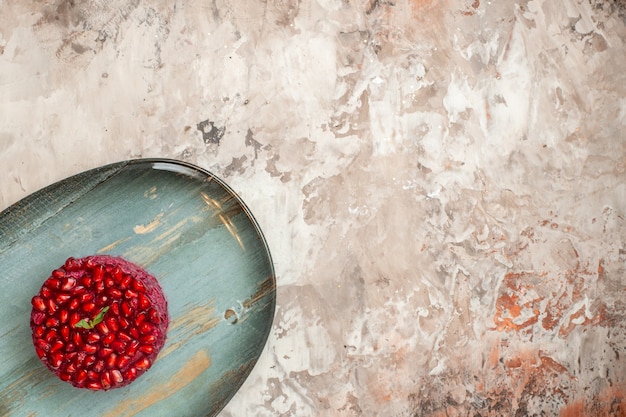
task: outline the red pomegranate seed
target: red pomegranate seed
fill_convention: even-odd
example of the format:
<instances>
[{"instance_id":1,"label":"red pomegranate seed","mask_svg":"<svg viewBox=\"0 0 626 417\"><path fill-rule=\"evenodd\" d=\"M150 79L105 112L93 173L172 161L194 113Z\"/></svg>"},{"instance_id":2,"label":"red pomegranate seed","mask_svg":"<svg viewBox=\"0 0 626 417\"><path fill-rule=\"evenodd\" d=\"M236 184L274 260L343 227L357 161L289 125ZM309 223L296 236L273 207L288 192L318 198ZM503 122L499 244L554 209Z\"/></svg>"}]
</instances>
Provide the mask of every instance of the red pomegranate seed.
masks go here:
<instances>
[{"instance_id":1,"label":"red pomegranate seed","mask_svg":"<svg viewBox=\"0 0 626 417\"><path fill-rule=\"evenodd\" d=\"M51 299L48 299L47 302L47 309L49 314L52 314L56 312L58 308L57 304Z\"/></svg>"},{"instance_id":2,"label":"red pomegranate seed","mask_svg":"<svg viewBox=\"0 0 626 417\"><path fill-rule=\"evenodd\" d=\"M123 294L122 291L116 288L110 288L108 291L109 295L113 298L116 299L121 299Z\"/></svg>"},{"instance_id":3,"label":"red pomegranate seed","mask_svg":"<svg viewBox=\"0 0 626 417\"><path fill-rule=\"evenodd\" d=\"M136 378L138 374L137 371L137 369L133 367L130 368L123 372L123 375L124 379L128 380L132 380Z\"/></svg>"},{"instance_id":4,"label":"red pomegranate seed","mask_svg":"<svg viewBox=\"0 0 626 417\"><path fill-rule=\"evenodd\" d=\"M95 303L91 302L90 302L82 305L82 310L87 313L89 313L95 310L97 306L96 305Z\"/></svg>"},{"instance_id":5,"label":"red pomegranate seed","mask_svg":"<svg viewBox=\"0 0 626 417\"><path fill-rule=\"evenodd\" d=\"M120 355L117 361L117 368L119 369L123 369L127 367L130 363L132 358L126 355Z\"/></svg>"},{"instance_id":6,"label":"red pomegranate seed","mask_svg":"<svg viewBox=\"0 0 626 417\"><path fill-rule=\"evenodd\" d=\"M45 355L46 354L45 351L36 345L35 348L36 353L39 358L42 359Z\"/></svg>"},{"instance_id":7,"label":"red pomegranate seed","mask_svg":"<svg viewBox=\"0 0 626 417\"><path fill-rule=\"evenodd\" d=\"M148 355L152 354L154 351L154 349L152 345L142 345L139 347L139 351Z\"/></svg>"},{"instance_id":8,"label":"red pomegranate seed","mask_svg":"<svg viewBox=\"0 0 626 417\"><path fill-rule=\"evenodd\" d=\"M98 348L96 345L86 344L81 348L88 354L93 354L97 352Z\"/></svg>"},{"instance_id":9,"label":"red pomegranate seed","mask_svg":"<svg viewBox=\"0 0 626 417\"><path fill-rule=\"evenodd\" d=\"M119 384L124 381L122 374L119 370L115 369L110 371L111 377L112 380L117 384Z\"/></svg>"},{"instance_id":10,"label":"red pomegranate seed","mask_svg":"<svg viewBox=\"0 0 626 417\"><path fill-rule=\"evenodd\" d=\"M102 340L104 345L107 346L111 345L111 344L115 339L115 334L111 333L108 333Z\"/></svg>"},{"instance_id":11,"label":"red pomegranate seed","mask_svg":"<svg viewBox=\"0 0 626 417\"><path fill-rule=\"evenodd\" d=\"M138 341L134 340L128 344L126 348L126 353L131 357L135 355L140 344Z\"/></svg>"},{"instance_id":12,"label":"red pomegranate seed","mask_svg":"<svg viewBox=\"0 0 626 417\"><path fill-rule=\"evenodd\" d=\"M119 326L118 322L115 317L110 316L105 319L106 324L112 332L118 332L119 330Z\"/></svg>"},{"instance_id":13,"label":"red pomegranate seed","mask_svg":"<svg viewBox=\"0 0 626 417\"><path fill-rule=\"evenodd\" d=\"M151 366L151 362L150 361L147 357L144 357L135 362L135 366L138 370L142 370L147 369Z\"/></svg>"},{"instance_id":14,"label":"red pomegranate seed","mask_svg":"<svg viewBox=\"0 0 626 417\"><path fill-rule=\"evenodd\" d=\"M119 353L123 353L125 351L126 343L121 340L117 339L119 340L114 340L111 344L111 348L115 351Z\"/></svg>"},{"instance_id":15,"label":"red pomegranate seed","mask_svg":"<svg viewBox=\"0 0 626 417\"><path fill-rule=\"evenodd\" d=\"M99 382L95 381L90 381L85 384L85 386L88 388L92 390L100 390L102 389L102 385Z\"/></svg>"},{"instance_id":16,"label":"red pomegranate seed","mask_svg":"<svg viewBox=\"0 0 626 417\"><path fill-rule=\"evenodd\" d=\"M61 278L65 277L65 271L61 269L55 269L54 271L53 269L51 276L55 278Z\"/></svg>"},{"instance_id":17,"label":"red pomegranate seed","mask_svg":"<svg viewBox=\"0 0 626 417\"><path fill-rule=\"evenodd\" d=\"M41 297L37 296L36 296L32 298L31 303L35 309L45 313L46 310L46 305L44 301Z\"/></svg>"},{"instance_id":18,"label":"red pomegranate seed","mask_svg":"<svg viewBox=\"0 0 626 417\"><path fill-rule=\"evenodd\" d=\"M44 313L40 312L36 311L38 312L33 312L31 315L31 319L35 325L41 325L44 321L46 317L46 316Z\"/></svg>"},{"instance_id":19,"label":"red pomegranate seed","mask_svg":"<svg viewBox=\"0 0 626 417\"><path fill-rule=\"evenodd\" d=\"M57 351L57 352L52 353L49 357L49 361L50 365L54 368L59 368L63 362L64 357L62 353Z\"/></svg>"},{"instance_id":20,"label":"red pomegranate seed","mask_svg":"<svg viewBox=\"0 0 626 417\"><path fill-rule=\"evenodd\" d=\"M78 295L82 294L88 290L82 285L77 285L73 287L70 292L71 295Z\"/></svg>"},{"instance_id":21,"label":"red pomegranate seed","mask_svg":"<svg viewBox=\"0 0 626 417\"><path fill-rule=\"evenodd\" d=\"M120 340L126 342L133 340L132 337L127 334L123 332L118 332L117 337Z\"/></svg>"},{"instance_id":22,"label":"red pomegranate seed","mask_svg":"<svg viewBox=\"0 0 626 417\"><path fill-rule=\"evenodd\" d=\"M49 351L51 346L50 345L49 343L42 339L38 339L35 341L35 345L39 348L45 352L47 352Z\"/></svg>"},{"instance_id":23,"label":"red pomegranate seed","mask_svg":"<svg viewBox=\"0 0 626 417\"><path fill-rule=\"evenodd\" d=\"M76 345L72 343L67 343L65 349L66 353L71 353L75 351L76 349Z\"/></svg>"},{"instance_id":24,"label":"red pomegranate seed","mask_svg":"<svg viewBox=\"0 0 626 417\"><path fill-rule=\"evenodd\" d=\"M105 368L105 364L104 360L98 360L94 365L92 369L94 372L101 373Z\"/></svg>"},{"instance_id":25,"label":"red pomegranate seed","mask_svg":"<svg viewBox=\"0 0 626 417\"><path fill-rule=\"evenodd\" d=\"M68 322L69 316L69 312L70 311L62 309L64 310L60 310L59 315L59 321L64 324Z\"/></svg>"},{"instance_id":26,"label":"red pomegranate seed","mask_svg":"<svg viewBox=\"0 0 626 417\"><path fill-rule=\"evenodd\" d=\"M57 318L53 317L49 317L45 322L45 326L49 328L56 327L60 324L59 320Z\"/></svg>"},{"instance_id":27,"label":"red pomegranate seed","mask_svg":"<svg viewBox=\"0 0 626 417\"><path fill-rule=\"evenodd\" d=\"M135 320L135 326L139 326L145 321L147 317L145 313L142 313L138 314Z\"/></svg>"},{"instance_id":28,"label":"red pomegranate seed","mask_svg":"<svg viewBox=\"0 0 626 417\"><path fill-rule=\"evenodd\" d=\"M104 279L105 267L101 265L97 265L93 270L93 278L94 282L100 282Z\"/></svg>"},{"instance_id":29,"label":"red pomegranate seed","mask_svg":"<svg viewBox=\"0 0 626 417\"><path fill-rule=\"evenodd\" d=\"M96 361L97 360L95 356L93 355L88 355L84 358L83 362L85 366L87 368L93 365Z\"/></svg>"},{"instance_id":30,"label":"red pomegranate seed","mask_svg":"<svg viewBox=\"0 0 626 417\"><path fill-rule=\"evenodd\" d=\"M136 291L141 293L145 293L146 289L144 284L140 281L135 279L135 280L132 281L132 288Z\"/></svg>"},{"instance_id":31,"label":"red pomegranate seed","mask_svg":"<svg viewBox=\"0 0 626 417\"><path fill-rule=\"evenodd\" d=\"M81 316L79 313L75 312L71 314L69 320L69 325L73 328L75 327L77 323L81 320Z\"/></svg>"},{"instance_id":32,"label":"red pomegranate seed","mask_svg":"<svg viewBox=\"0 0 626 417\"><path fill-rule=\"evenodd\" d=\"M94 344L100 340L101 338L100 334L96 332L90 332L86 337L85 339L87 343Z\"/></svg>"},{"instance_id":33,"label":"red pomegranate seed","mask_svg":"<svg viewBox=\"0 0 626 417\"><path fill-rule=\"evenodd\" d=\"M62 305L66 302L71 299L72 296L69 294L62 293L56 295L55 300L57 304Z\"/></svg>"},{"instance_id":34,"label":"red pomegranate seed","mask_svg":"<svg viewBox=\"0 0 626 417\"><path fill-rule=\"evenodd\" d=\"M109 372L110 371L104 371L102 374L101 380L101 384L104 390L111 388L111 378Z\"/></svg>"},{"instance_id":35,"label":"red pomegranate seed","mask_svg":"<svg viewBox=\"0 0 626 417\"><path fill-rule=\"evenodd\" d=\"M80 294L78 298L81 304L82 303L87 303L93 301L95 295L89 292L85 292L85 293Z\"/></svg>"},{"instance_id":36,"label":"red pomegranate seed","mask_svg":"<svg viewBox=\"0 0 626 417\"><path fill-rule=\"evenodd\" d=\"M151 334L155 332L156 331L156 327L152 324L148 322L143 322L139 325L139 329L142 334Z\"/></svg>"},{"instance_id":37,"label":"red pomegranate seed","mask_svg":"<svg viewBox=\"0 0 626 417\"><path fill-rule=\"evenodd\" d=\"M133 289L127 289L124 293L124 297L127 299L133 299L138 297L138 293L137 292L132 290Z\"/></svg>"},{"instance_id":38,"label":"red pomegranate seed","mask_svg":"<svg viewBox=\"0 0 626 417\"><path fill-rule=\"evenodd\" d=\"M117 356L115 353L111 353L111 354L107 356L105 360L106 362L106 367L110 369L115 367L117 362Z\"/></svg>"},{"instance_id":39,"label":"red pomegranate seed","mask_svg":"<svg viewBox=\"0 0 626 417\"><path fill-rule=\"evenodd\" d=\"M58 351L64 347L65 347L65 344L60 340L58 340L51 344L50 352L54 352Z\"/></svg>"},{"instance_id":40,"label":"red pomegranate seed","mask_svg":"<svg viewBox=\"0 0 626 417\"><path fill-rule=\"evenodd\" d=\"M93 281L92 277L89 275L84 275L81 279L80 281L83 286L88 288L92 286Z\"/></svg>"},{"instance_id":41,"label":"red pomegranate seed","mask_svg":"<svg viewBox=\"0 0 626 417\"><path fill-rule=\"evenodd\" d=\"M38 338L42 337L45 333L46 331L46 327L42 326L35 326L33 329L33 335Z\"/></svg>"},{"instance_id":42,"label":"red pomegranate seed","mask_svg":"<svg viewBox=\"0 0 626 417\"><path fill-rule=\"evenodd\" d=\"M45 335L44 339L48 342L51 343L57 339L57 331L54 329L50 329Z\"/></svg>"},{"instance_id":43,"label":"red pomegranate seed","mask_svg":"<svg viewBox=\"0 0 626 417\"><path fill-rule=\"evenodd\" d=\"M61 336L63 339L66 342L70 340L70 334L71 332L69 326L65 325L66 326L62 326L60 332Z\"/></svg>"},{"instance_id":44,"label":"red pomegranate seed","mask_svg":"<svg viewBox=\"0 0 626 417\"><path fill-rule=\"evenodd\" d=\"M129 286L131 283L133 279L132 276L128 275L124 275L124 276L119 284L119 288L123 290L126 290Z\"/></svg>"},{"instance_id":45,"label":"red pomegranate seed","mask_svg":"<svg viewBox=\"0 0 626 417\"><path fill-rule=\"evenodd\" d=\"M96 329L103 335L105 335L109 334L110 331L105 322L101 322L96 325Z\"/></svg>"},{"instance_id":46,"label":"red pomegranate seed","mask_svg":"<svg viewBox=\"0 0 626 417\"><path fill-rule=\"evenodd\" d=\"M125 318L123 317L119 317L118 320L121 329L126 329L130 326L130 322Z\"/></svg>"},{"instance_id":47,"label":"red pomegranate seed","mask_svg":"<svg viewBox=\"0 0 626 417\"><path fill-rule=\"evenodd\" d=\"M70 381L72 377L69 373L64 372L60 372L62 373L59 373L59 378L64 381Z\"/></svg>"},{"instance_id":48,"label":"red pomegranate seed","mask_svg":"<svg viewBox=\"0 0 626 417\"><path fill-rule=\"evenodd\" d=\"M113 353L113 349L108 347L102 347L98 352L98 356L103 358Z\"/></svg>"},{"instance_id":49,"label":"red pomegranate seed","mask_svg":"<svg viewBox=\"0 0 626 417\"><path fill-rule=\"evenodd\" d=\"M87 373L85 370L81 370L77 372L74 378L74 380L77 382L75 383L81 384L86 381L87 377Z\"/></svg>"},{"instance_id":50,"label":"red pomegranate seed","mask_svg":"<svg viewBox=\"0 0 626 417\"><path fill-rule=\"evenodd\" d=\"M41 297L45 298L46 299L51 297L52 296L52 292L46 285L42 286L40 293Z\"/></svg>"},{"instance_id":51,"label":"red pomegranate seed","mask_svg":"<svg viewBox=\"0 0 626 417\"><path fill-rule=\"evenodd\" d=\"M104 281L100 280L102 281L96 281L94 288L96 292L96 293L100 293L104 292L105 288L105 284ZM95 277L94 280L95 282Z\"/></svg>"},{"instance_id":52,"label":"red pomegranate seed","mask_svg":"<svg viewBox=\"0 0 626 417\"><path fill-rule=\"evenodd\" d=\"M77 309L80 305L80 301L78 299L74 298L73 300L72 298L68 304L68 309L72 311Z\"/></svg>"},{"instance_id":53,"label":"red pomegranate seed","mask_svg":"<svg viewBox=\"0 0 626 417\"><path fill-rule=\"evenodd\" d=\"M122 314L127 317L129 317L132 315L133 311L133 310L130 305L127 301L123 301L121 304L121 306Z\"/></svg>"},{"instance_id":54,"label":"red pomegranate seed","mask_svg":"<svg viewBox=\"0 0 626 417\"><path fill-rule=\"evenodd\" d=\"M70 291L76 284L76 280L75 278L70 276L71 277L66 277L60 288L62 290L66 291Z\"/></svg>"}]
</instances>

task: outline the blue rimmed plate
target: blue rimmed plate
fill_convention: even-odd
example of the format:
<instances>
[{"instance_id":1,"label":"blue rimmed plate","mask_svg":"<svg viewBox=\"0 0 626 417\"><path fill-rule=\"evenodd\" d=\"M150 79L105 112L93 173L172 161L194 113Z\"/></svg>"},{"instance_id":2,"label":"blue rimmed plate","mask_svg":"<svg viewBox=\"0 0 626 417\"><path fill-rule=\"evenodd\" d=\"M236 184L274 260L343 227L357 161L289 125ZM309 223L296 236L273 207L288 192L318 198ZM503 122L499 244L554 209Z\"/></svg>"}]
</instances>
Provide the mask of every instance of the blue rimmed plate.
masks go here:
<instances>
[{"instance_id":1,"label":"blue rimmed plate","mask_svg":"<svg viewBox=\"0 0 626 417\"><path fill-rule=\"evenodd\" d=\"M185 162L163 159L138 159L111 164L73 176L34 193L0 213L0 268L2 288L0 294L0 416L212 416L219 412L242 385L261 353L270 331L275 309L275 281L272 260L261 230L242 200L223 182L208 172ZM81 390L61 381L39 361L32 346L29 322L32 298L52 270L62 264L68 256L83 257L91 254L108 254L122 257L141 266L158 279L168 299L171 320L166 343L157 360L148 372L126 387L105 392Z\"/></svg>"}]
</instances>

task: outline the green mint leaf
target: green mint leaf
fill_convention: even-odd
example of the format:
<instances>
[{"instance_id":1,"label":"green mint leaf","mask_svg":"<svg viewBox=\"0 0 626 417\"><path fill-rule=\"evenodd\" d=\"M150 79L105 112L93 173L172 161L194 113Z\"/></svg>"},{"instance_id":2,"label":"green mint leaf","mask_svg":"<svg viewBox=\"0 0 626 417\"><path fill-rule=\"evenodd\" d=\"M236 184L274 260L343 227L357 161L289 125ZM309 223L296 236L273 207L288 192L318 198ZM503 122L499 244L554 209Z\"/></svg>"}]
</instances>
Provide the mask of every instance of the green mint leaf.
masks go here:
<instances>
[{"instance_id":1,"label":"green mint leaf","mask_svg":"<svg viewBox=\"0 0 626 417\"><path fill-rule=\"evenodd\" d=\"M76 328L92 329L92 326L90 326L89 322L87 319L83 319L79 321L73 326Z\"/></svg>"},{"instance_id":2,"label":"green mint leaf","mask_svg":"<svg viewBox=\"0 0 626 417\"><path fill-rule=\"evenodd\" d=\"M91 323L91 328L103 321L104 316L109 309L109 306L107 306L103 308L93 320Z\"/></svg>"},{"instance_id":3,"label":"green mint leaf","mask_svg":"<svg viewBox=\"0 0 626 417\"><path fill-rule=\"evenodd\" d=\"M93 320L86 319L82 319L75 324L74 327L77 328L92 329L98 324L103 321L104 317L106 313L109 309L109 306L106 306L95 316Z\"/></svg>"}]
</instances>

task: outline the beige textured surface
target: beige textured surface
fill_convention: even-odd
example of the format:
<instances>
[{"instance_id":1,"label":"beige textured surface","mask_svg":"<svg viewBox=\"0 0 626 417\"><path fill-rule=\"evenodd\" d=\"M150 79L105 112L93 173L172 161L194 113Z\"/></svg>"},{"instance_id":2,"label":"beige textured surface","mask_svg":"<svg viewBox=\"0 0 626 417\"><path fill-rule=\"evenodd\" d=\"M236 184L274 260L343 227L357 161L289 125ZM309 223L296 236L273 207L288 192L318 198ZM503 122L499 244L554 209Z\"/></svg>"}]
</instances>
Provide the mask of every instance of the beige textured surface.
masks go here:
<instances>
[{"instance_id":1,"label":"beige textured surface","mask_svg":"<svg viewBox=\"0 0 626 417\"><path fill-rule=\"evenodd\" d=\"M144 0L68 1L0 0L0 123L1 209L55 180L110 162L137 157L168 157L192 162L219 175L242 196L263 228L274 257L279 288L276 322L263 357L222 416L397 416L602 415L626 413L626 4L623 0L503 1L467 0L234 0L149 2Z\"/></svg>"}]
</instances>

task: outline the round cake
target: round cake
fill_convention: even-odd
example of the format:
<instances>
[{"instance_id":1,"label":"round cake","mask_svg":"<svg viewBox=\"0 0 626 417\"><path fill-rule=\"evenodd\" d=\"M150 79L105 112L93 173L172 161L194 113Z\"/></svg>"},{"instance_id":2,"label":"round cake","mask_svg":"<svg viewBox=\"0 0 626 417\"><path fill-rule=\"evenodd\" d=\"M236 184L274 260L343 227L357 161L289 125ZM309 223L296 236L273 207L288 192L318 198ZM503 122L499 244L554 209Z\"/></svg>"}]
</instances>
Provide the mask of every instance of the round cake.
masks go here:
<instances>
[{"instance_id":1,"label":"round cake","mask_svg":"<svg viewBox=\"0 0 626 417\"><path fill-rule=\"evenodd\" d=\"M43 363L61 379L76 387L94 390L107 390L122 387L132 382L151 367L164 344L169 320L167 309L167 301L157 280L140 267L121 258L104 255L97 255L78 259L70 258L59 268L54 270L43 284L40 290L32 299L31 325L33 342L36 353Z\"/></svg>"}]
</instances>

